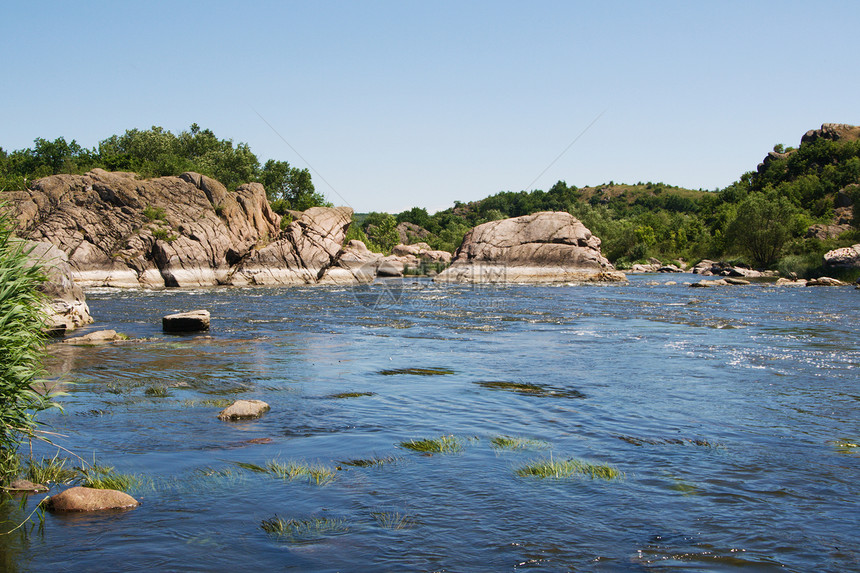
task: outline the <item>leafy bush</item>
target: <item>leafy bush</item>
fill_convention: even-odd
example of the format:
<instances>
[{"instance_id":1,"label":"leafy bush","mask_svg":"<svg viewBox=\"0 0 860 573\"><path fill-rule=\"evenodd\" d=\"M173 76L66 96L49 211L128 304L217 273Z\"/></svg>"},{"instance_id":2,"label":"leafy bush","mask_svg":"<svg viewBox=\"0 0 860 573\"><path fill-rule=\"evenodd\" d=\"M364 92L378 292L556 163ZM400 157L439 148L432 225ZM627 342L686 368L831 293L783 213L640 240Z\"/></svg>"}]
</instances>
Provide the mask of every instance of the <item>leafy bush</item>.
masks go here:
<instances>
[{"instance_id":1,"label":"leafy bush","mask_svg":"<svg viewBox=\"0 0 860 573\"><path fill-rule=\"evenodd\" d=\"M0 213L0 357L0 464L0 483L6 483L18 473L17 448L22 441L35 435L36 413L53 405L48 396L36 392L30 387L41 372L41 359L45 338L43 331L45 319L43 299L37 288L45 279L40 267L29 263L28 256L32 250L27 248L25 243L13 238L10 219Z\"/></svg>"}]
</instances>

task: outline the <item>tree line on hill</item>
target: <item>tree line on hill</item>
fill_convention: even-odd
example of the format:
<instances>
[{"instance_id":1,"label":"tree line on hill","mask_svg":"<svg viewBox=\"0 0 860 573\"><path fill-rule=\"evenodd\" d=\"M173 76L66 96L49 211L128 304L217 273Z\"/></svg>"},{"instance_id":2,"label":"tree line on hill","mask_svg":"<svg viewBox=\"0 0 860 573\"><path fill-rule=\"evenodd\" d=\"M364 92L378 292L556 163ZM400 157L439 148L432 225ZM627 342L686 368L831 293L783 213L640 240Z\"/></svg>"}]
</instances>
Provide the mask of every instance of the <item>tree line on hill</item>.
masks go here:
<instances>
[{"instance_id":1,"label":"tree line on hill","mask_svg":"<svg viewBox=\"0 0 860 573\"><path fill-rule=\"evenodd\" d=\"M662 183L608 184L579 188L560 180L547 191L504 191L478 201L456 202L451 208L432 214L419 206L397 214L379 213L357 214L346 238L363 240L373 251L388 252L399 242L398 223L409 223L420 232L411 239L427 242L432 248L454 252L469 229L481 223L543 211L567 211L579 219L603 241L603 253L621 269L653 257L667 262L681 258L691 262L705 258L720 259L809 276L820 272L821 257L827 250L860 242L860 209L854 209L853 227L835 236L811 237L806 234L812 224L832 225L838 204L860 203L860 141L817 140L802 143L797 150L778 145L761 166L725 188L714 192L679 188ZM211 130L194 125L177 135L156 126L146 130L133 129L101 141L94 149L85 149L73 141L36 139L32 148L7 152L0 148L0 190L20 189L36 178L59 173L81 174L97 166L112 171L133 171L144 177L175 175L193 170L221 181L229 190L252 180L263 184L274 210L280 213L329 204L314 187L310 173L284 161L268 160L262 165L247 144L218 139Z\"/></svg>"}]
</instances>

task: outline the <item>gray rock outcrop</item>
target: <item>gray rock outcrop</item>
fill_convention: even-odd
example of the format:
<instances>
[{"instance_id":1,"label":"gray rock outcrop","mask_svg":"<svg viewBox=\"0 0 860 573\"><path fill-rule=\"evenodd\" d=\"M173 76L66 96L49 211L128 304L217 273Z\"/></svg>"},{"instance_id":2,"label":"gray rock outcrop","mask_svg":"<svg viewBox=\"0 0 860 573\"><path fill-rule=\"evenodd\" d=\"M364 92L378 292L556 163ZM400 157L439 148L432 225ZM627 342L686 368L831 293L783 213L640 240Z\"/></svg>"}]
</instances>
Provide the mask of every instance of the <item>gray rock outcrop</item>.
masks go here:
<instances>
[{"instance_id":1,"label":"gray rock outcrop","mask_svg":"<svg viewBox=\"0 0 860 573\"><path fill-rule=\"evenodd\" d=\"M578 220L567 212L541 212L530 215L485 223L470 230L455 255L453 264L434 279L441 282L509 283L530 282L581 282L626 280L624 274L617 271L600 252L600 239L595 236Z\"/></svg>"},{"instance_id":2,"label":"gray rock outcrop","mask_svg":"<svg viewBox=\"0 0 860 573\"><path fill-rule=\"evenodd\" d=\"M67 255L74 279L82 286L158 287L171 286L206 286L222 284L304 284L317 282L338 252L353 212L347 208L314 208L294 215L295 219L283 232L280 227L281 217L271 210L263 187L257 183L246 184L230 192L218 181L196 173L185 173L180 176L141 180L133 173L112 173L96 168L84 175L55 175L35 181L29 190L8 193L11 211L18 221L21 237L52 243Z\"/></svg>"}]
</instances>

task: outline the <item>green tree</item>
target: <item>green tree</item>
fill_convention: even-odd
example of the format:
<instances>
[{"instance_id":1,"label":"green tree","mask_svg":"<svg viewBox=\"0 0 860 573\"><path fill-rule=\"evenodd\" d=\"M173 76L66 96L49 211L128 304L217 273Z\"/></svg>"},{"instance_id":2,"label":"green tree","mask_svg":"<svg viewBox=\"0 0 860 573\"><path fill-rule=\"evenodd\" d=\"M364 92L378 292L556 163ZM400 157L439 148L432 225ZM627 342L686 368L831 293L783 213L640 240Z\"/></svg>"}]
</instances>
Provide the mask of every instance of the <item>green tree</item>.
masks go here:
<instances>
[{"instance_id":1,"label":"green tree","mask_svg":"<svg viewBox=\"0 0 860 573\"><path fill-rule=\"evenodd\" d=\"M371 212L364 221L364 230L368 238L384 253L389 253L393 247L399 243L399 236L396 229L397 223L395 217L387 213Z\"/></svg>"},{"instance_id":2,"label":"green tree","mask_svg":"<svg viewBox=\"0 0 860 573\"><path fill-rule=\"evenodd\" d=\"M293 167L285 161L268 160L263 167L260 179L266 190L267 195L274 209L282 214L289 210L303 211L311 207L328 205L323 196L316 192L308 169L300 169Z\"/></svg>"},{"instance_id":3,"label":"green tree","mask_svg":"<svg viewBox=\"0 0 860 573\"><path fill-rule=\"evenodd\" d=\"M738 249L749 254L755 263L762 267L768 267L777 261L784 246L796 231L795 226L797 211L789 200L771 188L764 192L752 193L738 205L736 216L729 226L727 232L733 243Z\"/></svg>"},{"instance_id":4,"label":"green tree","mask_svg":"<svg viewBox=\"0 0 860 573\"><path fill-rule=\"evenodd\" d=\"M17 448L23 440L34 437L37 424L35 417L38 412L52 406L50 398L33 390L31 385L40 373L44 342L43 326L45 317L42 297L37 288L45 280L39 266L32 266L28 260L30 250L25 247L26 243L13 238L9 218L0 214L0 357L0 464L0 485L5 484L16 475L18 467Z\"/></svg>"}]
</instances>

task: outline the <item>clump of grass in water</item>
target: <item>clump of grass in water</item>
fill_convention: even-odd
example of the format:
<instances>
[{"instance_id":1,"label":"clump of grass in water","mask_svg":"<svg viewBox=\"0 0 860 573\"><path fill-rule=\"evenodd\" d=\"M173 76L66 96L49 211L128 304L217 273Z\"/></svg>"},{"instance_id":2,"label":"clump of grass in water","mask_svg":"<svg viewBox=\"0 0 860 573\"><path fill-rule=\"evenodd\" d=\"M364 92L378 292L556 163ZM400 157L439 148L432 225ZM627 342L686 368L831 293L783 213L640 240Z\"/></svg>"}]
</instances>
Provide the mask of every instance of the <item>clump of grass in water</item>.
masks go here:
<instances>
[{"instance_id":1,"label":"clump of grass in water","mask_svg":"<svg viewBox=\"0 0 860 573\"><path fill-rule=\"evenodd\" d=\"M452 435L447 436L442 436L438 438L430 438L418 440L412 440L400 442L400 447L423 453L454 453L462 451L464 447L461 439Z\"/></svg>"},{"instance_id":2,"label":"clump of grass in water","mask_svg":"<svg viewBox=\"0 0 860 573\"><path fill-rule=\"evenodd\" d=\"M110 489L124 491L128 491L141 485L141 479L134 475L115 472L113 467L97 465L94 464L90 466L79 470L80 476L80 484L83 486L98 489Z\"/></svg>"},{"instance_id":3,"label":"clump of grass in water","mask_svg":"<svg viewBox=\"0 0 860 573\"><path fill-rule=\"evenodd\" d=\"M359 467L363 468L375 466L383 466L383 465L396 462L398 458L392 456L388 456L383 458L379 457L376 457L364 459L356 459L338 462L342 465L353 467Z\"/></svg>"},{"instance_id":4,"label":"clump of grass in water","mask_svg":"<svg viewBox=\"0 0 860 573\"><path fill-rule=\"evenodd\" d=\"M623 473L617 469L607 464L596 464L573 458L561 461L550 459L530 463L516 470L516 474L522 477L553 478L558 479L581 475L596 479L603 479L610 480L622 477Z\"/></svg>"},{"instance_id":5,"label":"clump of grass in water","mask_svg":"<svg viewBox=\"0 0 860 573\"><path fill-rule=\"evenodd\" d=\"M320 486L326 485L336 478L336 471L320 464L312 464L300 463L291 461L287 462L282 462L278 460L271 460L263 466L246 462L233 462L239 467L257 473L265 473L283 479L291 481L300 478L306 478L308 482Z\"/></svg>"},{"instance_id":6,"label":"clump of grass in water","mask_svg":"<svg viewBox=\"0 0 860 573\"><path fill-rule=\"evenodd\" d=\"M187 399L182 402L182 407L210 407L225 408L231 405L234 401L230 399Z\"/></svg>"},{"instance_id":7,"label":"clump of grass in water","mask_svg":"<svg viewBox=\"0 0 860 573\"><path fill-rule=\"evenodd\" d=\"M376 521L379 526L391 530L397 530L410 529L416 525L416 520L410 516L396 512L374 512L370 514Z\"/></svg>"},{"instance_id":8,"label":"clump of grass in water","mask_svg":"<svg viewBox=\"0 0 860 573\"><path fill-rule=\"evenodd\" d=\"M482 381L474 383L480 386L492 390L507 391L523 395L556 398L572 398L581 399L587 397L581 392L574 389L567 389L555 388L548 386L530 383L499 381Z\"/></svg>"},{"instance_id":9,"label":"clump of grass in water","mask_svg":"<svg viewBox=\"0 0 860 573\"><path fill-rule=\"evenodd\" d=\"M860 455L860 444L855 440L840 439L829 442L834 445L838 452L846 454L851 454Z\"/></svg>"},{"instance_id":10,"label":"clump of grass in water","mask_svg":"<svg viewBox=\"0 0 860 573\"><path fill-rule=\"evenodd\" d=\"M163 385L154 385L145 389L144 394L150 397L169 397L169 392L167 387Z\"/></svg>"},{"instance_id":11,"label":"clump of grass in water","mask_svg":"<svg viewBox=\"0 0 860 573\"><path fill-rule=\"evenodd\" d=\"M376 395L372 392L343 392L326 396L326 398L331 399L342 399L362 397Z\"/></svg>"},{"instance_id":12,"label":"clump of grass in water","mask_svg":"<svg viewBox=\"0 0 860 573\"><path fill-rule=\"evenodd\" d=\"M398 369L391 369L379 371L378 373L385 376L400 375L436 376L443 375L451 375L456 373L452 370L443 368L402 368Z\"/></svg>"},{"instance_id":13,"label":"clump of grass in water","mask_svg":"<svg viewBox=\"0 0 860 573\"><path fill-rule=\"evenodd\" d=\"M40 461L30 460L27 465L23 473L23 477L34 483L41 484L55 483L60 484L69 483L79 476L79 469L72 467L67 467L66 464L69 460L66 458L61 458L55 456L52 458L44 458Z\"/></svg>"},{"instance_id":14,"label":"clump of grass in water","mask_svg":"<svg viewBox=\"0 0 860 573\"><path fill-rule=\"evenodd\" d=\"M338 518L313 517L306 519L284 519L276 515L272 518L261 521L261 528L270 535L292 541L313 540L329 534L340 534L348 532L348 524L344 519Z\"/></svg>"},{"instance_id":15,"label":"clump of grass in water","mask_svg":"<svg viewBox=\"0 0 860 573\"><path fill-rule=\"evenodd\" d=\"M490 443L493 448L499 450L508 449L506 450L529 449L548 449L552 446L548 442L520 437L498 436L491 439Z\"/></svg>"}]
</instances>

